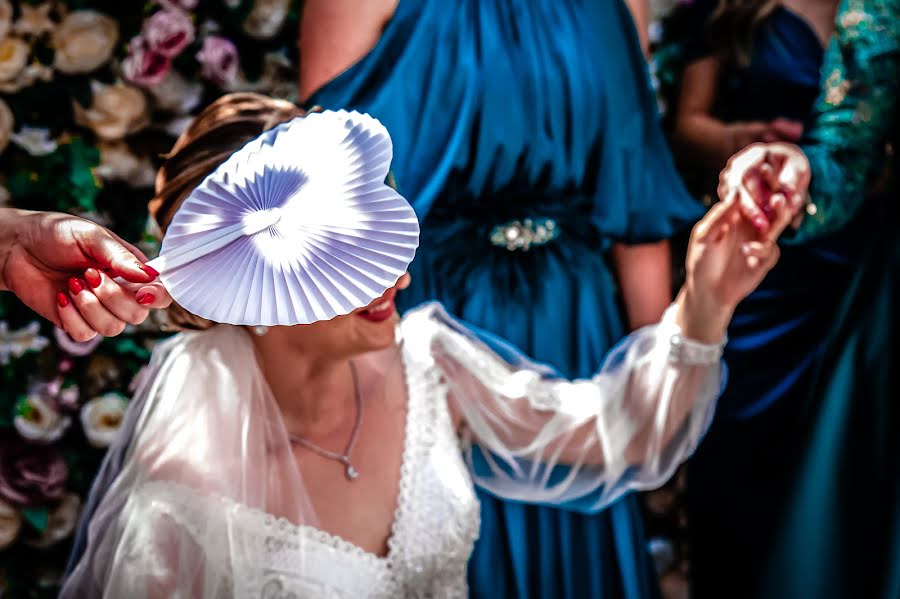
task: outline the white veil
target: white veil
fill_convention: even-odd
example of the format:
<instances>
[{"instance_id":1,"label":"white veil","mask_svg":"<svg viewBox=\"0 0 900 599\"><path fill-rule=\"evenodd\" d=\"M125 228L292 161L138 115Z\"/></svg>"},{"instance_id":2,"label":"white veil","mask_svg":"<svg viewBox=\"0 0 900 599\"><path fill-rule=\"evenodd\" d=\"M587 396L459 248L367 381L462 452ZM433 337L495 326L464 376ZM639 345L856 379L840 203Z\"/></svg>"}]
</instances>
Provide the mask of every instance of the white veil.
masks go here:
<instances>
[{"instance_id":1,"label":"white veil","mask_svg":"<svg viewBox=\"0 0 900 599\"><path fill-rule=\"evenodd\" d=\"M230 569L258 550L259 540L228 526L225 517L230 506L240 504L297 525L316 526L316 518L301 479L278 408L257 365L251 338L242 328L220 325L208 331L176 335L156 349L145 382L134 397L134 409L140 410L121 470L98 504L89 522L87 547L61 591L61 597L233 597L233 583L240 575ZM214 503L171 502L180 488Z\"/></svg>"}]
</instances>

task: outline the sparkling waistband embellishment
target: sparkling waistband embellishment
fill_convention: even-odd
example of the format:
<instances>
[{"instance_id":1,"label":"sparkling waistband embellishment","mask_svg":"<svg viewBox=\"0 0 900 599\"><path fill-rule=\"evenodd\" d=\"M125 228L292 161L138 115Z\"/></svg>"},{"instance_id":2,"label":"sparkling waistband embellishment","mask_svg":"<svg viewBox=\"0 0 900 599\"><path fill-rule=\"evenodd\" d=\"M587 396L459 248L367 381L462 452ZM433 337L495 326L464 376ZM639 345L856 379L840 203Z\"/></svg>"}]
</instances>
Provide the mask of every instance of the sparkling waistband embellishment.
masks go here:
<instances>
[{"instance_id":1,"label":"sparkling waistband embellishment","mask_svg":"<svg viewBox=\"0 0 900 599\"><path fill-rule=\"evenodd\" d=\"M490 239L492 245L512 251L520 250L527 251L533 246L543 245L555 239L559 234L557 223L552 219L525 219L521 221L516 220L502 225L497 225L491 230Z\"/></svg>"}]
</instances>

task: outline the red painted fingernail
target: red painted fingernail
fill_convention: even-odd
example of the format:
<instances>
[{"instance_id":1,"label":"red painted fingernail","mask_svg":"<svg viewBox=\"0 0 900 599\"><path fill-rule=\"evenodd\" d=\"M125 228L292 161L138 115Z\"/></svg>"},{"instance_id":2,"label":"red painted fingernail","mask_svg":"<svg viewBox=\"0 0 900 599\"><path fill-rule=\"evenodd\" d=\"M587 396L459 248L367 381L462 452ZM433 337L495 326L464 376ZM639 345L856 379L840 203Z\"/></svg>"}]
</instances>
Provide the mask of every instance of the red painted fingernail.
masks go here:
<instances>
[{"instance_id":1,"label":"red painted fingernail","mask_svg":"<svg viewBox=\"0 0 900 599\"><path fill-rule=\"evenodd\" d=\"M78 279L73 277L68 280L68 285L70 292L74 295L76 295L83 291L84 287L83 283Z\"/></svg>"},{"instance_id":2,"label":"red painted fingernail","mask_svg":"<svg viewBox=\"0 0 900 599\"><path fill-rule=\"evenodd\" d=\"M137 297L137 302L142 305L147 305L152 304L155 300L154 294L150 293L144 293Z\"/></svg>"},{"instance_id":3,"label":"red painted fingernail","mask_svg":"<svg viewBox=\"0 0 900 599\"><path fill-rule=\"evenodd\" d=\"M66 308L69 304L69 299L66 294L62 292L57 292L57 302L60 308Z\"/></svg>"},{"instance_id":4,"label":"red painted fingernail","mask_svg":"<svg viewBox=\"0 0 900 599\"><path fill-rule=\"evenodd\" d=\"M102 282L101 274L96 270L91 268L85 271L84 278L92 288L96 288L100 286Z\"/></svg>"},{"instance_id":5,"label":"red painted fingernail","mask_svg":"<svg viewBox=\"0 0 900 599\"><path fill-rule=\"evenodd\" d=\"M147 274L155 278L159 277L159 272L153 268L146 264L142 264L138 267Z\"/></svg>"},{"instance_id":6,"label":"red painted fingernail","mask_svg":"<svg viewBox=\"0 0 900 599\"><path fill-rule=\"evenodd\" d=\"M755 216L752 221L754 226L759 229L764 229L767 225L767 221L765 217L761 216Z\"/></svg>"}]
</instances>

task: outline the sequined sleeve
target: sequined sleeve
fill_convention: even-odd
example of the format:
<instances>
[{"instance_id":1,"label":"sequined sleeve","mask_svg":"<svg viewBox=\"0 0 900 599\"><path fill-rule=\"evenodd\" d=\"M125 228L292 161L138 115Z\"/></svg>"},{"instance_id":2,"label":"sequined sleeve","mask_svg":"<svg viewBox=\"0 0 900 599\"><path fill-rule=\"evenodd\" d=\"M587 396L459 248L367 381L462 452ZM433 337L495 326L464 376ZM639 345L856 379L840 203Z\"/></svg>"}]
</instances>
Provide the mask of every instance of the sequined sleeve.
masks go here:
<instances>
[{"instance_id":1,"label":"sequined sleeve","mask_svg":"<svg viewBox=\"0 0 900 599\"><path fill-rule=\"evenodd\" d=\"M896 128L898 87L900 83L900 0L842 0L836 16L836 31L826 53L822 69L823 88L810 121L803 149L810 161L812 176L809 196L817 209L806 220L794 239L799 241L816 237L840 228L853 218L872 188L885 164L887 144Z\"/></svg>"}]
</instances>

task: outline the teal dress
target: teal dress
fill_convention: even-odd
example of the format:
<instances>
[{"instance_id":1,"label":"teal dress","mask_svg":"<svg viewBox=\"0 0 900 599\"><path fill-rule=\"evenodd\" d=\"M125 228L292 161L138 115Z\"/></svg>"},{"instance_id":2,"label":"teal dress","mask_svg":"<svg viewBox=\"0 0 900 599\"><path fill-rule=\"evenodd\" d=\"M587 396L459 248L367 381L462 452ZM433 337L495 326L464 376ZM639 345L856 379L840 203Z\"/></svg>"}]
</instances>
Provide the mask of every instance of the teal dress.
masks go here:
<instances>
[{"instance_id":1,"label":"teal dress","mask_svg":"<svg viewBox=\"0 0 900 599\"><path fill-rule=\"evenodd\" d=\"M888 143L897 148L900 101L900 0L843 0L837 13L837 31L826 54L822 75L824 86L803 147L812 168L810 196L818 211L806 218L794 241L805 242L834 234L868 213L872 217L865 236L860 238L862 256L831 327L825 338L825 355L810 397L805 427L797 432L806 440L791 493L759 597L780 599L793 597L895 599L900 596L900 384L897 370L900 353L900 253L897 159L886 159ZM885 183L885 171L893 171L894 182Z\"/></svg>"},{"instance_id":2,"label":"teal dress","mask_svg":"<svg viewBox=\"0 0 900 599\"><path fill-rule=\"evenodd\" d=\"M309 103L368 112L384 122L394 141L393 169L400 191L411 201L422 223L421 245L411 269L412 287L400 296L406 307L435 298L461 319L497 335L569 377L589 376L627 330L607 252L614 240L633 243L662 240L695 221L703 211L686 192L675 171L659 126L655 101L629 12L621 0L459 0L402 0L374 50L315 94ZM640 598L658 595L634 497L626 497L597 515L499 501L481 490L482 531L469 567L470 587L473 597L575 597Z\"/></svg>"},{"instance_id":3,"label":"teal dress","mask_svg":"<svg viewBox=\"0 0 900 599\"><path fill-rule=\"evenodd\" d=\"M795 459L805 450L805 439L797 434L807 420L811 393L824 357L827 335L858 267L874 216L868 209L842 227L801 243L782 243L780 260L756 290L737 306L729 328L725 359L729 369L729 384L718 405L712 426L687 467L686 509L688 514L692 588L694 599L740 598L754 596L767 565L795 479ZM820 73L825 51L817 34L805 19L783 6L777 6L756 29L748 64L721 68L714 112L721 121L768 121L779 117L803 122L811 115L820 87ZM712 53L704 34L711 15L719 3L715 0L699 0L695 5L694 33L688 60L702 59ZM703 178L718 181L718 170Z\"/></svg>"}]
</instances>

